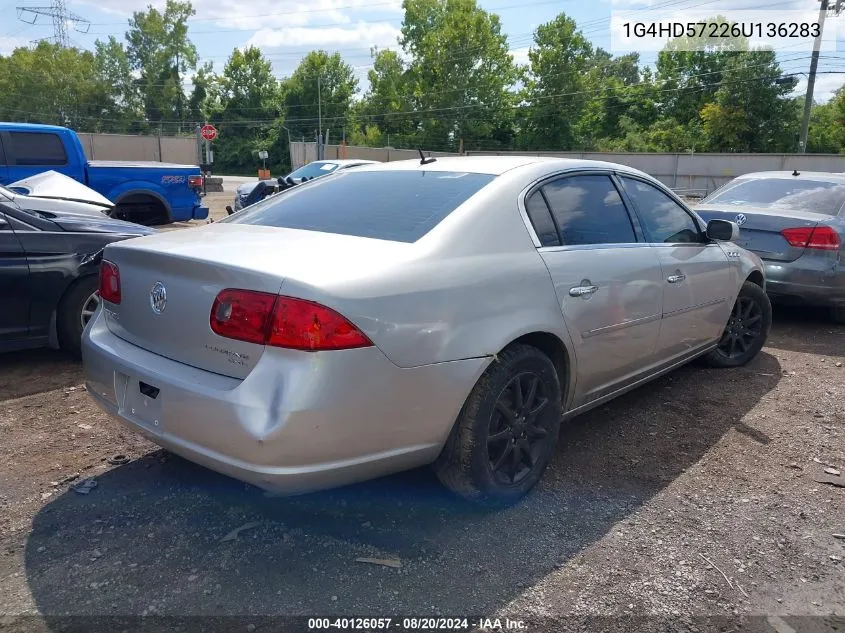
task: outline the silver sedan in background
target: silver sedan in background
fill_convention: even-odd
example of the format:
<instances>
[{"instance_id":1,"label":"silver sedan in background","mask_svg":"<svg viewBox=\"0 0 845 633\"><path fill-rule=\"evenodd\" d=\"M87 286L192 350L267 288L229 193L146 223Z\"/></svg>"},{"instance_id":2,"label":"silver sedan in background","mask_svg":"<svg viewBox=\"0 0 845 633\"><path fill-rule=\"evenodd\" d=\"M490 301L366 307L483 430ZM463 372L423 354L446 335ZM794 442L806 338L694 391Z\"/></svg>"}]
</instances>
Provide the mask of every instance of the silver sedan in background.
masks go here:
<instances>
[{"instance_id":1,"label":"silver sedan in background","mask_svg":"<svg viewBox=\"0 0 845 633\"><path fill-rule=\"evenodd\" d=\"M525 157L477 157L395 162L345 170L297 187L211 225L108 245L101 268L102 306L84 333L84 367L88 392L102 408L159 445L213 469L270 490L297 493L345 484L431 463L443 483L464 497L483 502L514 502L536 484L554 454L560 423L696 358L718 367L742 366L757 355L769 332L771 313L760 259L730 242L739 233L735 224L715 219L707 226L662 184L640 172L610 163Z\"/></svg>"},{"instance_id":2,"label":"silver sedan in background","mask_svg":"<svg viewBox=\"0 0 845 633\"><path fill-rule=\"evenodd\" d=\"M845 235L845 174L794 171L751 173L735 179L706 198L696 210L704 219L722 218L736 222L740 227L739 244L761 256L766 268L767 290L773 299L778 301L828 307L833 321L845 324L845 247L842 240Z\"/></svg>"}]
</instances>

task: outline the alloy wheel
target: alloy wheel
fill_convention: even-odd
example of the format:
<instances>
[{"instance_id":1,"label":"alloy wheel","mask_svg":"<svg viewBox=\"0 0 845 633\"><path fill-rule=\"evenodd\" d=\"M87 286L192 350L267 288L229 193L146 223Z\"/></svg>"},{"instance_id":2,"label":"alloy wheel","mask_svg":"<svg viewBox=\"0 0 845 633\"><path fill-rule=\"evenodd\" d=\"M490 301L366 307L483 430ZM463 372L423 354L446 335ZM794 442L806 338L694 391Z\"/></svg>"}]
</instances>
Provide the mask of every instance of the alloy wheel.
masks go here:
<instances>
[{"instance_id":1,"label":"alloy wheel","mask_svg":"<svg viewBox=\"0 0 845 633\"><path fill-rule=\"evenodd\" d=\"M96 311L100 304L100 297L98 291L91 294L84 302L80 314L80 322L83 330Z\"/></svg>"},{"instance_id":2,"label":"alloy wheel","mask_svg":"<svg viewBox=\"0 0 845 633\"><path fill-rule=\"evenodd\" d=\"M729 358L735 358L741 356L747 352L757 338L762 334L763 316L762 308L753 298L740 296L737 300L717 349Z\"/></svg>"},{"instance_id":3,"label":"alloy wheel","mask_svg":"<svg viewBox=\"0 0 845 633\"><path fill-rule=\"evenodd\" d=\"M515 375L502 390L496 402L491 416L487 441L488 461L490 469L497 480L507 485L518 484L534 469L542 452L544 442L549 433L540 415L549 403L540 376L532 371Z\"/></svg>"}]
</instances>

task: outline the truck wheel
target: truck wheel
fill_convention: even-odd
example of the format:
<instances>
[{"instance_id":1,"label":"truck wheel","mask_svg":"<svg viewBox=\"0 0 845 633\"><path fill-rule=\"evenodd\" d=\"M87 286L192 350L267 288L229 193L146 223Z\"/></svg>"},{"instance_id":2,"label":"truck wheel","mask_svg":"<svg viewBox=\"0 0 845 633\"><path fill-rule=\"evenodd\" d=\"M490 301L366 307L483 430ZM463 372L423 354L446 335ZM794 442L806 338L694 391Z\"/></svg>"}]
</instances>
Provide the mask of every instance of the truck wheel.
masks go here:
<instances>
[{"instance_id":1,"label":"truck wheel","mask_svg":"<svg viewBox=\"0 0 845 633\"><path fill-rule=\"evenodd\" d=\"M500 353L476 384L463 407L443 451L432 466L443 485L465 498L476 502L509 505L519 500L539 481L554 454L561 422L561 387L555 366L547 356L532 346L517 344Z\"/></svg>"},{"instance_id":2,"label":"truck wheel","mask_svg":"<svg viewBox=\"0 0 845 633\"><path fill-rule=\"evenodd\" d=\"M704 357L704 361L712 367L736 367L744 365L754 358L762 348L767 338L772 322L772 310L770 300L761 287L747 280L742 286L727 324L717 348Z\"/></svg>"},{"instance_id":3,"label":"truck wheel","mask_svg":"<svg viewBox=\"0 0 845 633\"><path fill-rule=\"evenodd\" d=\"M143 194L134 194L121 199L112 210L110 217L148 226L167 224L171 221L167 210L160 200L152 196Z\"/></svg>"},{"instance_id":4,"label":"truck wheel","mask_svg":"<svg viewBox=\"0 0 845 633\"><path fill-rule=\"evenodd\" d=\"M100 303L100 298L98 292L98 278L95 274L76 281L65 293L58 306L56 323L58 339L61 349L78 358L81 357L81 337L85 326L93 315Z\"/></svg>"}]
</instances>

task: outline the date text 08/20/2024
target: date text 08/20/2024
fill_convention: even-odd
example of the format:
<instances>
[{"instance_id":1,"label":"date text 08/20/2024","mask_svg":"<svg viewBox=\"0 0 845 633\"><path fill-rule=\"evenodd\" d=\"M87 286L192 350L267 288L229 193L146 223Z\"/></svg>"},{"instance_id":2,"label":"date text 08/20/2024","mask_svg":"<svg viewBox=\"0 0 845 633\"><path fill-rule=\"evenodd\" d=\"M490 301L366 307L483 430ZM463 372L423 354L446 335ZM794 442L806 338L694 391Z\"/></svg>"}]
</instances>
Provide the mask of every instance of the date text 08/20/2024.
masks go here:
<instances>
[{"instance_id":1,"label":"date text 08/20/2024","mask_svg":"<svg viewBox=\"0 0 845 633\"><path fill-rule=\"evenodd\" d=\"M507 618L413 618L381 618L353 617L349 618L308 618L308 631L333 630L390 631L526 631L526 624L521 620L515 620Z\"/></svg>"}]
</instances>

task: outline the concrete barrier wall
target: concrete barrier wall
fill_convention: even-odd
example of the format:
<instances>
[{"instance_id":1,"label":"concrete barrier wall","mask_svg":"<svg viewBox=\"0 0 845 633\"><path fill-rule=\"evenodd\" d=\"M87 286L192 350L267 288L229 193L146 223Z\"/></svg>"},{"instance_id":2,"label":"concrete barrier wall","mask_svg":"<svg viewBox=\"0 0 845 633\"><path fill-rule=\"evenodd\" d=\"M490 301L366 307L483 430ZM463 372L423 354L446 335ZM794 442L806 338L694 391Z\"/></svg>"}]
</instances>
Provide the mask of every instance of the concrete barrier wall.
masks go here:
<instances>
[{"instance_id":1,"label":"concrete barrier wall","mask_svg":"<svg viewBox=\"0 0 845 633\"><path fill-rule=\"evenodd\" d=\"M845 172L845 155L825 154L780 154L642 153L553 152L467 152L467 155L525 155L598 160L618 163L638 169L651 175L670 187L679 191L703 194L709 193L739 175L760 171L783 170ZM418 158L418 151L346 146L345 157L380 161L385 162ZM291 142L291 154L295 168L317 159L316 143ZM337 145L329 145L326 149L326 159L343 158L343 148ZM441 152L429 152L433 156L455 156L459 155Z\"/></svg>"},{"instance_id":2,"label":"concrete barrier wall","mask_svg":"<svg viewBox=\"0 0 845 633\"><path fill-rule=\"evenodd\" d=\"M400 150L389 148L375 148L356 146L326 145L325 159L353 159L370 160L385 162L418 158L420 154L415 150ZM291 142L290 149L293 170L317 159L317 145L313 142ZM439 156L458 156L458 153L434 152L425 152L426 155Z\"/></svg>"},{"instance_id":3,"label":"concrete barrier wall","mask_svg":"<svg viewBox=\"0 0 845 633\"><path fill-rule=\"evenodd\" d=\"M131 135L78 133L88 160L152 161L193 165L197 165L197 143L193 137L141 136Z\"/></svg>"},{"instance_id":4,"label":"concrete barrier wall","mask_svg":"<svg viewBox=\"0 0 845 633\"><path fill-rule=\"evenodd\" d=\"M785 170L837 172L845 172L845 155L829 154L748 154L728 153L724 154L706 153L601 153L579 152L469 152L468 155L510 155L514 154L609 161L633 167L651 175L673 189L709 193L738 176L752 172Z\"/></svg>"}]
</instances>

